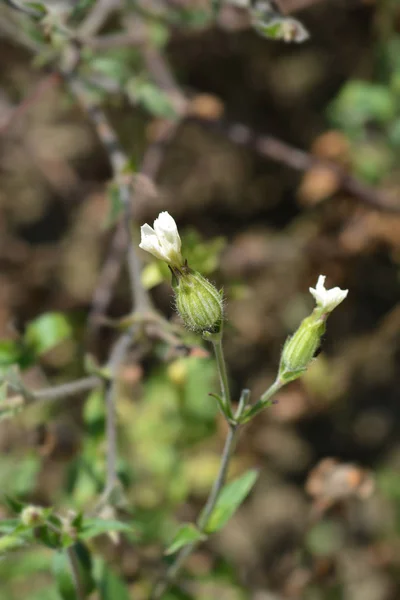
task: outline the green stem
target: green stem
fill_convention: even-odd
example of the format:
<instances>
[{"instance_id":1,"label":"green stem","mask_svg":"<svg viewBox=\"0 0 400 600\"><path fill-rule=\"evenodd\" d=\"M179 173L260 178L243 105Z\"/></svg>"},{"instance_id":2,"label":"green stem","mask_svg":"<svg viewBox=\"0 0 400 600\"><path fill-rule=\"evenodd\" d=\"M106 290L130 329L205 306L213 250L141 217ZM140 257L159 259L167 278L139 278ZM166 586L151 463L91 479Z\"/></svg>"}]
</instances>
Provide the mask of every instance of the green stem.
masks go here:
<instances>
[{"instance_id":1,"label":"green stem","mask_svg":"<svg viewBox=\"0 0 400 600\"><path fill-rule=\"evenodd\" d=\"M278 377L275 381L264 393L256 403L245 411L243 415L240 419L240 423L246 423L265 408L270 405L272 397L286 384Z\"/></svg>"},{"instance_id":2,"label":"green stem","mask_svg":"<svg viewBox=\"0 0 400 600\"><path fill-rule=\"evenodd\" d=\"M212 343L217 363L217 367L219 376L225 416L229 419L233 419L232 406L229 385L227 372L223 349L222 342L222 332L217 335L209 339Z\"/></svg>"},{"instance_id":3,"label":"green stem","mask_svg":"<svg viewBox=\"0 0 400 600\"><path fill-rule=\"evenodd\" d=\"M231 423L222 454L219 471L211 490L204 508L197 521L197 526L200 531L205 532L210 518L217 502L220 493L223 487L225 482L230 460L237 438L238 432L240 425ZM180 571L187 559L192 553L197 546L199 542L194 542L184 547L177 555L174 561L169 568L164 579L157 584L151 596L151 600L160 600L165 593L176 579Z\"/></svg>"}]
</instances>

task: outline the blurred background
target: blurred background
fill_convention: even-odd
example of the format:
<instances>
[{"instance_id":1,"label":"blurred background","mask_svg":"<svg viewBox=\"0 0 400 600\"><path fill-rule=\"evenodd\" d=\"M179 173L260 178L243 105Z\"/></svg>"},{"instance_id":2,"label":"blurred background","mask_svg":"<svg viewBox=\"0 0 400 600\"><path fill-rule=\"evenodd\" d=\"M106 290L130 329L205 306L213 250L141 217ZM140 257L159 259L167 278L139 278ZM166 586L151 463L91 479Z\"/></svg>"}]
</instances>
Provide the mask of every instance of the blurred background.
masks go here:
<instances>
[{"instance_id":1,"label":"blurred background","mask_svg":"<svg viewBox=\"0 0 400 600\"><path fill-rule=\"evenodd\" d=\"M227 316L225 346L234 397L246 386L254 399L273 382L284 341L313 307L308 289L325 273L328 285L349 289L348 299L331 315L320 354L303 377L281 390L274 404L243 430L231 468L232 477L255 465L260 477L251 495L225 528L193 554L186 567L190 583L167 598L283 600L397 600L400 596L400 6L398 0L282 0L270 8L280 27L267 32L268 9L258 3L258 22L247 3L188 0L107 3L82 0L76 3L0 6L0 359L4 369L18 364L23 384L34 390L83 377L88 356L102 365L117 334L111 324L131 311L128 281L115 237L122 215L109 158L90 117L58 66L70 40L79 54L77 70L93 101L101 105L129 161L133 181L132 210L136 224L151 223L165 209L177 220L188 262L224 289ZM117 401L119 449L118 470L138 538L115 543L104 535L90 544L94 556L112 566L123 589L112 597L148 599L149 582L162 567L162 554L179 522L195 520L216 475L227 427L208 393L218 389L215 366L206 344L193 334L183 334L189 353L156 338L133 347L119 371ZM105 470L104 399L99 389L59 401L35 404L0 421L0 490L25 501L64 510L90 510L102 490ZM56 600L59 596L50 573L52 554L47 547L28 547L0 559L0 600ZM176 324L168 273L145 253L142 279L158 310ZM99 322L88 332L96 291L111 257L110 296ZM96 3L108 8L98 17ZM0 517L10 515L0 503Z\"/></svg>"}]
</instances>

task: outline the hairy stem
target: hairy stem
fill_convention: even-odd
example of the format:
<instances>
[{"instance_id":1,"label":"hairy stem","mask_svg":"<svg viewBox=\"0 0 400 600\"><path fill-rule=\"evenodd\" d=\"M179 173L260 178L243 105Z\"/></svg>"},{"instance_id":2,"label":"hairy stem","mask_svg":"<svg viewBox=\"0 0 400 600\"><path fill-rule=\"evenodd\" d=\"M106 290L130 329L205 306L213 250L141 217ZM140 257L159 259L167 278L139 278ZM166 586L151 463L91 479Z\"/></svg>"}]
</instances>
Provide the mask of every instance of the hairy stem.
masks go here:
<instances>
[{"instance_id":1,"label":"hairy stem","mask_svg":"<svg viewBox=\"0 0 400 600\"><path fill-rule=\"evenodd\" d=\"M213 485L204 508L199 517L197 523L198 529L203 532L206 531L209 520L225 482L230 460L237 438L239 427L237 424L230 424L229 431L225 443L221 459L218 475ZM163 595L174 582L179 574L188 557L192 554L193 550L197 547L198 542L194 542L184 547L177 555L174 561L169 568L164 579L157 584L152 593L151 600L160 600Z\"/></svg>"},{"instance_id":2,"label":"hairy stem","mask_svg":"<svg viewBox=\"0 0 400 600\"><path fill-rule=\"evenodd\" d=\"M232 418L233 414L232 413L231 399L229 385L228 377L224 355L222 343L222 333L221 333L211 339L216 359L222 395L223 405L225 410L224 413L226 417Z\"/></svg>"}]
</instances>

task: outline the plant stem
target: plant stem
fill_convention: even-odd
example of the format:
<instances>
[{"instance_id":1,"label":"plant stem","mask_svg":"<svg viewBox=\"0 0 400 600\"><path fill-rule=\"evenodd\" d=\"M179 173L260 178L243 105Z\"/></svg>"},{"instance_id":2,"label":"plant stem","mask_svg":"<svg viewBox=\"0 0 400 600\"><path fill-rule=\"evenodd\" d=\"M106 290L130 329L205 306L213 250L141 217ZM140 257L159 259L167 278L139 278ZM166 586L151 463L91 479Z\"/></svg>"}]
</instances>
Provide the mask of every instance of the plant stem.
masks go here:
<instances>
[{"instance_id":1,"label":"plant stem","mask_svg":"<svg viewBox=\"0 0 400 600\"><path fill-rule=\"evenodd\" d=\"M108 498L114 489L118 481L117 470L117 428L115 410L115 401L118 384L118 371L124 361L133 337L136 331L136 325L132 325L126 332L122 333L113 346L107 366L112 373L112 378L107 387L105 396L106 410L106 429L107 451L106 483L103 495Z\"/></svg>"},{"instance_id":2,"label":"plant stem","mask_svg":"<svg viewBox=\"0 0 400 600\"><path fill-rule=\"evenodd\" d=\"M69 546L66 550L70 565L72 575L76 592L77 600L85 600L86 596L82 582L79 569L79 565L75 551L73 546Z\"/></svg>"},{"instance_id":3,"label":"plant stem","mask_svg":"<svg viewBox=\"0 0 400 600\"><path fill-rule=\"evenodd\" d=\"M197 526L200 531L205 532L211 515L214 509L220 493L224 485L229 465L230 460L237 438L238 432L240 425L236 424L230 423L229 430L225 443L221 459L218 475L213 485L204 508L197 521ZM177 555L175 560L169 568L164 579L156 585L151 596L151 600L160 600L164 594L176 579L180 571L187 559L192 553L197 546L199 542L194 542L184 547Z\"/></svg>"},{"instance_id":4,"label":"plant stem","mask_svg":"<svg viewBox=\"0 0 400 600\"><path fill-rule=\"evenodd\" d=\"M227 419L234 417L232 413L231 399L228 378L222 343L222 332L211 339L217 363L217 367L219 375L223 404L225 409L224 413Z\"/></svg>"},{"instance_id":5,"label":"plant stem","mask_svg":"<svg viewBox=\"0 0 400 600\"><path fill-rule=\"evenodd\" d=\"M278 376L273 384L269 387L255 404L247 409L244 413L240 420L241 423L246 423L265 408L270 405L271 399L285 384Z\"/></svg>"}]
</instances>

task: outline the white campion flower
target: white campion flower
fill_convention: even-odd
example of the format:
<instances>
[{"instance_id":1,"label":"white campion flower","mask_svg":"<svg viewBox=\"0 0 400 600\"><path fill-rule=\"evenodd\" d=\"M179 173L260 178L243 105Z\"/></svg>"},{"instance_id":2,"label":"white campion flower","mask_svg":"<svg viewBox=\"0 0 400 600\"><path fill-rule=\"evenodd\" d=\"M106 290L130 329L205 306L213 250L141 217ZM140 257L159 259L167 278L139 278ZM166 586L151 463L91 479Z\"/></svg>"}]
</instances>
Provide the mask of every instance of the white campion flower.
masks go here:
<instances>
[{"instance_id":1,"label":"white campion flower","mask_svg":"<svg viewBox=\"0 0 400 600\"><path fill-rule=\"evenodd\" d=\"M170 265L178 267L183 265L183 259L181 253L181 241L175 220L171 216L168 212L164 211L159 214L153 225L154 229L146 223L141 228L141 240L139 247L148 252L157 258L164 261Z\"/></svg>"},{"instance_id":2,"label":"white campion flower","mask_svg":"<svg viewBox=\"0 0 400 600\"><path fill-rule=\"evenodd\" d=\"M323 313L330 313L348 296L348 290L342 290L341 288L337 287L330 289L326 289L324 284L326 277L322 275L320 275L315 289L310 287L309 290L313 296L317 304L317 307L320 308Z\"/></svg>"}]
</instances>

